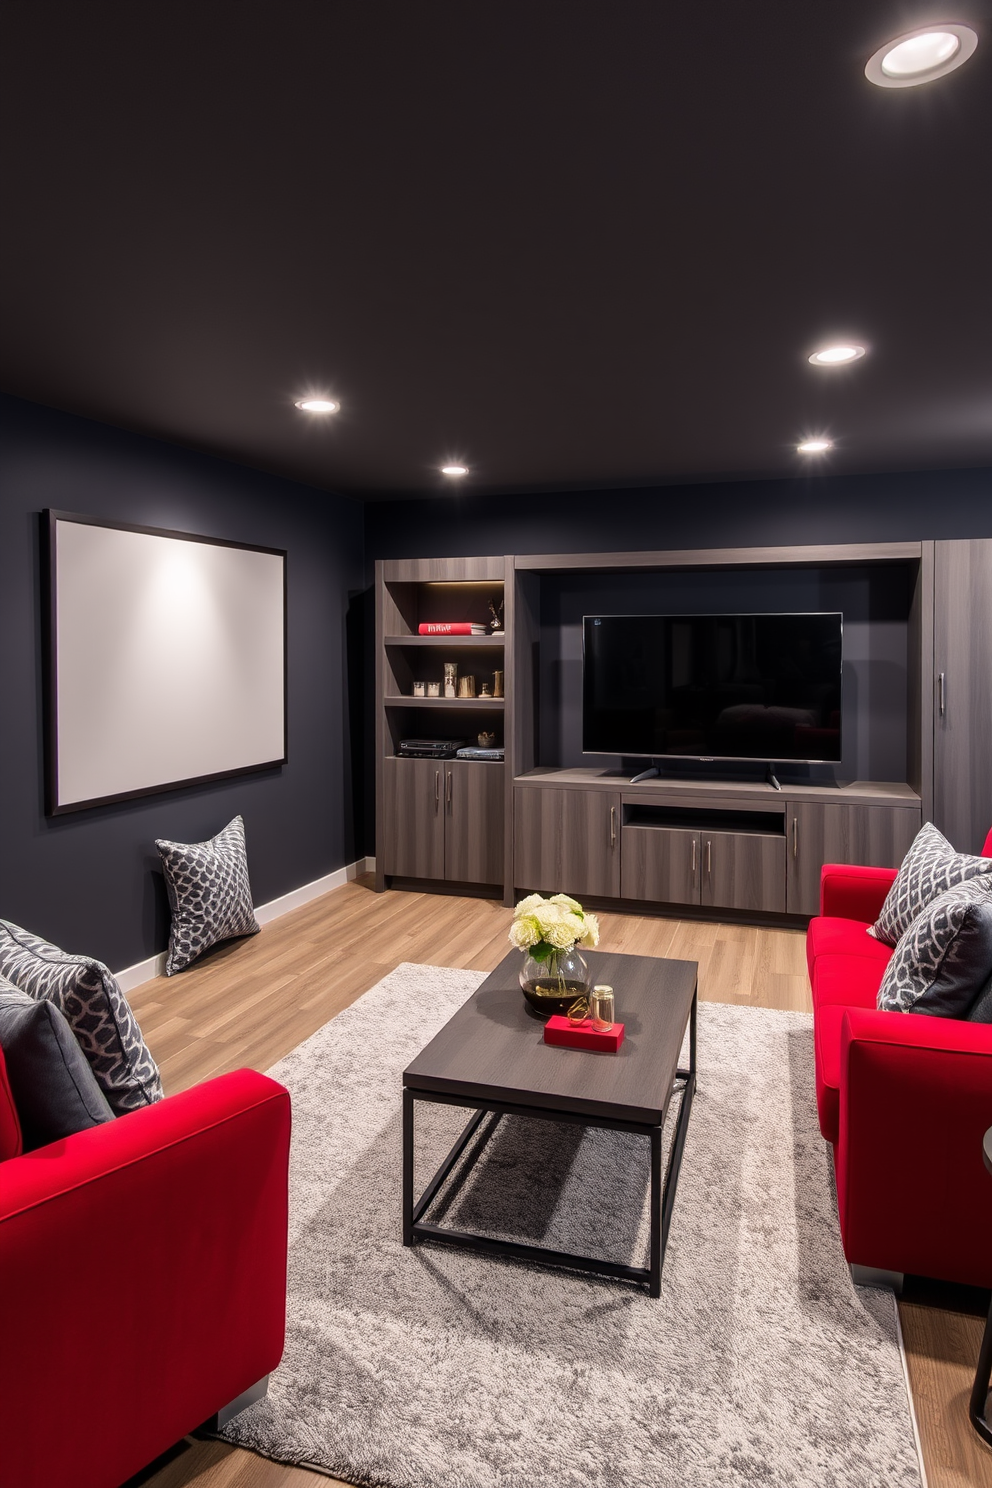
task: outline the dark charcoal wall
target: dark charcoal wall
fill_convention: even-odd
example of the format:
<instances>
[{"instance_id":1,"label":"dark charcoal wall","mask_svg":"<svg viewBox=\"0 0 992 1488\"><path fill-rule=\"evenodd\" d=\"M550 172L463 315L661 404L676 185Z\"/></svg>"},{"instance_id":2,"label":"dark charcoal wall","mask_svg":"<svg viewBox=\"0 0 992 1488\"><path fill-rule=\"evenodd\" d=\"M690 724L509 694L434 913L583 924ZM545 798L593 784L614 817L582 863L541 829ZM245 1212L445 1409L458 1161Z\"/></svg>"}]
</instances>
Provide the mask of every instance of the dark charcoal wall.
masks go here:
<instances>
[{"instance_id":1,"label":"dark charcoal wall","mask_svg":"<svg viewBox=\"0 0 992 1488\"><path fill-rule=\"evenodd\" d=\"M369 563L376 558L507 553L598 552L695 547L744 546L949 538L992 535L992 469L769 481L487 498L466 493L428 500L379 502L369 505L366 526L366 550Z\"/></svg>"},{"instance_id":2,"label":"dark charcoal wall","mask_svg":"<svg viewBox=\"0 0 992 1488\"><path fill-rule=\"evenodd\" d=\"M3 399L0 450L0 647L3 707L0 736L0 917L16 921L74 951L87 951L119 970L165 947L168 916L153 838L197 841L212 835L239 811L245 818L254 902L264 903L365 854L361 813L363 749L353 747L348 706L355 703L354 679L362 669L363 510L360 503L17 400ZM39 516L48 507L288 549L289 763L270 772L49 819L43 809ZM348 685L347 648L356 653Z\"/></svg>"}]
</instances>

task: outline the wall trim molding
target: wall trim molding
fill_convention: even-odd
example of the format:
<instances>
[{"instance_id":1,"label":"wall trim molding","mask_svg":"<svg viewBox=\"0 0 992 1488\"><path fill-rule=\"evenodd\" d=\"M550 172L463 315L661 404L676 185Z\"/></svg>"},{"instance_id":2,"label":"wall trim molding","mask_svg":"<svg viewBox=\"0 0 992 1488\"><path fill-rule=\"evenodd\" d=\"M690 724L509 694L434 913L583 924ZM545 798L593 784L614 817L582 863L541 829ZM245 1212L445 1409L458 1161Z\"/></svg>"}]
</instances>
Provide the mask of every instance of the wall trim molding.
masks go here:
<instances>
[{"instance_id":1,"label":"wall trim molding","mask_svg":"<svg viewBox=\"0 0 992 1488\"><path fill-rule=\"evenodd\" d=\"M375 857L364 857L256 908L255 917L263 925L305 904L375 868ZM119 985L125 993L164 973L166 955L164 951L115 973Z\"/></svg>"}]
</instances>

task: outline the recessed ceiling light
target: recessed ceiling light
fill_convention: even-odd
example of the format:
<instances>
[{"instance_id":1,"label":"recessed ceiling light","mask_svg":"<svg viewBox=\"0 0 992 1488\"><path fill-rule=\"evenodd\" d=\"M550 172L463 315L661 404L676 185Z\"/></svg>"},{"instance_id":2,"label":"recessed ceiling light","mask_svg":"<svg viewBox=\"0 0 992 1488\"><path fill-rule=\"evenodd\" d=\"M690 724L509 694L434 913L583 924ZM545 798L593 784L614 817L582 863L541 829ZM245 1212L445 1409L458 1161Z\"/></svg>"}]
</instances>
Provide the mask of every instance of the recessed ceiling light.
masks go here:
<instances>
[{"instance_id":1,"label":"recessed ceiling light","mask_svg":"<svg viewBox=\"0 0 992 1488\"><path fill-rule=\"evenodd\" d=\"M295 406L299 409L311 413L324 414L338 413L340 406L338 402L322 398L303 398L295 401Z\"/></svg>"},{"instance_id":2,"label":"recessed ceiling light","mask_svg":"<svg viewBox=\"0 0 992 1488\"><path fill-rule=\"evenodd\" d=\"M940 21L927 27L920 28L889 41L875 52L866 65L865 75L872 83L884 88L902 88L915 86L945 75L962 65L974 52L978 43L977 33L967 25Z\"/></svg>"},{"instance_id":3,"label":"recessed ceiling light","mask_svg":"<svg viewBox=\"0 0 992 1488\"><path fill-rule=\"evenodd\" d=\"M834 366L848 364L865 356L867 348L854 344L842 344L823 348L811 354L808 359L811 364L817 366Z\"/></svg>"},{"instance_id":4,"label":"recessed ceiling light","mask_svg":"<svg viewBox=\"0 0 992 1488\"><path fill-rule=\"evenodd\" d=\"M466 476L469 472L466 466L458 464L451 464L441 467L441 473L447 476L454 477Z\"/></svg>"},{"instance_id":5,"label":"recessed ceiling light","mask_svg":"<svg viewBox=\"0 0 992 1488\"><path fill-rule=\"evenodd\" d=\"M832 448L832 441L820 438L815 438L803 441L796 446L798 452L805 454L813 454L822 453Z\"/></svg>"}]
</instances>

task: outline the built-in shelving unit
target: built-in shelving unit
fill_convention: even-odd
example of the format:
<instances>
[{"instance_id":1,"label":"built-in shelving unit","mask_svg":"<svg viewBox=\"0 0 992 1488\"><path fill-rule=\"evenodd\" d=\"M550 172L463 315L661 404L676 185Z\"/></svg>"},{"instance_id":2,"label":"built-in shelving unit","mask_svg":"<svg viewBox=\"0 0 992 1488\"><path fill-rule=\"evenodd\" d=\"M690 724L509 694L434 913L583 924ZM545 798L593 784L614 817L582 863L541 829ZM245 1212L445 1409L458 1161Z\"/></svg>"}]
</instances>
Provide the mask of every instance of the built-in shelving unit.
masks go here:
<instances>
[{"instance_id":1,"label":"built-in shelving unit","mask_svg":"<svg viewBox=\"0 0 992 1488\"><path fill-rule=\"evenodd\" d=\"M973 544L948 544L943 567L956 580L936 583L933 542L601 554L567 554L395 561L378 564L377 885L397 882L501 888L507 904L520 892L565 890L599 901L703 913L804 916L817 911L820 867L825 860L884 865L898 862L923 819L932 816L935 748L946 752L944 715L935 708L934 632L965 636L977 601L992 637L992 549L976 558ZM590 613L673 613L768 608L845 610L845 763L838 771L797 766L781 771L781 791L747 768L669 764L661 778L630 783L638 764L582 758L578 698L581 605ZM476 730L498 733L506 764L399 759L394 749L411 732L470 738ZM504 698L412 698L413 681L441 680L446 658L478 676L503 670ZM485 620L497 595L503 598L505 627L499 635L447 637L417 635L422 620ZM972 780L966 808L974 815L979 788Z\"/></svg>"}]
</instances>

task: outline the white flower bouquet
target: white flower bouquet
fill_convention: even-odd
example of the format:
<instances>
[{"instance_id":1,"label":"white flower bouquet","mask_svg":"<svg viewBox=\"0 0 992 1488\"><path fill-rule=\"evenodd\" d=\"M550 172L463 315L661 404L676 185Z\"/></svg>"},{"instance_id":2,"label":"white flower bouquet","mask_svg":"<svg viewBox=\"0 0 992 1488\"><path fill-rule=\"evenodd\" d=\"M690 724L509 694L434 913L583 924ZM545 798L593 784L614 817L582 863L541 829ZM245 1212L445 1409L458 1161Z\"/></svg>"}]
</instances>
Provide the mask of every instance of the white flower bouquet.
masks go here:
<instances>
[{"instance_id":1,"label":"white flower bouquet","mask_svg":"<svg viewBox=\"0 0 992 1488\"><path fill-rule=\"evenodd\" d=\"M528 953L535 962L546 962L558 953L571 951L577 945L594 948L599 942L599 925L596 915L585 912L580 904L568 895L559 894L546 898L539 894L532 894L516 904L508 938L515 947Z\"/></svg>"}]
</instances>

